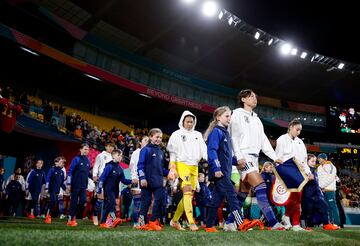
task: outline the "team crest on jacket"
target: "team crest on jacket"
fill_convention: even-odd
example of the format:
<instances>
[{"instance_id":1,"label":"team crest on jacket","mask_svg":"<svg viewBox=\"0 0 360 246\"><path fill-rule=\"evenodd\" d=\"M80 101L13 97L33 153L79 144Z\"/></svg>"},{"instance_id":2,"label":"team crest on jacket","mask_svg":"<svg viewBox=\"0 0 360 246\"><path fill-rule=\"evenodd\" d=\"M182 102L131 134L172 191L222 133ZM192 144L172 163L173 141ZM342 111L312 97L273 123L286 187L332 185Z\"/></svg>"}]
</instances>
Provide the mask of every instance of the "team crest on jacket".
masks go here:
<instances>
[{"instance_id":1,"label":"team crest on jacket","mask_svg":"<svg viewBox=\"0 0 360 246\"><path fill-rule=\"evenodd\" d=\"M185 142L186 140L186 136L185 135L181 135L182 141Z\"/></svg>"},{"instance_id":2,"label":"team crest on jacket","mask_svg":"<svg viewBox=\"0 0 360 246\"><path fill-rule=\"evenodd\" d=\"M250 123L248 116L244 116L245 120L246 123Z\"/></svg>"}]
</instances>

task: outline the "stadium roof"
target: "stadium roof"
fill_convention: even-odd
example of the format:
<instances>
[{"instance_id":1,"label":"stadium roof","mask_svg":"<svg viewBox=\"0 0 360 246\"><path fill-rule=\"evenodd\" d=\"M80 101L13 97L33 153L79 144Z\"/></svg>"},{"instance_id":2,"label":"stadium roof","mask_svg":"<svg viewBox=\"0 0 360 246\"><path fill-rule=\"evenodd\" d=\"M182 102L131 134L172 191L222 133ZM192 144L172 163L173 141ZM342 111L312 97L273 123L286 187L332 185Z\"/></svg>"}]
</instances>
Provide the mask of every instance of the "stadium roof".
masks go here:
<instances>
[{"instance_id":1,"label":"stadium roof","mask_svg":"<svg viewBox=\"0 0 360 246\"><path fill-rule=\"evenodd\" d=\"M157 0L156 4L152 1L111 0L107 1L83 0L53 0L43 1L39 0L34 2L87 31L103 39L144 57L173 69L204 79L230 87L238 89L245 88L252 88L261 95L313 104L327 105L346 104L344 105L360 104L360 97L356 96L356 91L360 90L360 73L342 70L333 67L311 62L309 58L303 59L293 56L282 57L278 50L263 43L259 43L252 37L225 23L217 18L209 19L204 18L197 9L183 4L179 1ZM239 1L223 1L224 6L237 15L245 14L239 11ZM280 31L272 30L266 23L266 19L261 17L262 23L250 23L253 25L258 24L268 32L274 31L273 35L279 35ZM325 55L340 55L334 52L335 47L330 48L331 53ZM307 42L305 49L316 48ZM350 57L345 55L336 59L343 60ZM351 62L356 62L356 58L350 56ZM264 12L265 5L260 8ZM250 20L250 13L246 18ZM252 21L256 19L254 13ZM323 28L317 32L324 32Z\"/></svg>"}]
</instances>

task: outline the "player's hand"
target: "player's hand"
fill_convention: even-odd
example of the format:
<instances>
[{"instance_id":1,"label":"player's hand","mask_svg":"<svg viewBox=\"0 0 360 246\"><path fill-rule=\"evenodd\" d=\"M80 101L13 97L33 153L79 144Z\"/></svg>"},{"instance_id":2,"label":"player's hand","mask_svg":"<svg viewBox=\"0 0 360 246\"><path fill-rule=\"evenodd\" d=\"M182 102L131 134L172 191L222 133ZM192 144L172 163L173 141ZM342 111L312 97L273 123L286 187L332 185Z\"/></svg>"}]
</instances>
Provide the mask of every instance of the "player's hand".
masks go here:
<instances>
[{"instance_id":1,"label":"player's hand","mask_svg":"<svg viewBox=\"0 0 360 246\"><path fill-rule=\"evenodd\" d=\"M72 186L68 185L66 187L66 192L69 193L71 192L71 187Z\"/></svg>"},{"instance_id":2,"label":"player's hand","mask_svg":"<svg viewBox=\"0 0 360 246\"><path fill-rule=\"evenodd\" d=\"M215 176L216 178L220 178L224 176L222 172L221 171L217 171L216 173L215 171Z\"/></svg>"},{"instance_id":3,"label":"player's hand","mask_svg":"<svg viewBox=\"0 0 360 246\"><path fill-rule=\"evenodd\" d=\"M240 159L239 161L238 159L237 165L238 163L238 168L241 169L243 169L244 168L246 164L246 160L244 159Z\"/></svg>"},{"instance_id":4,"label":"player's hand","mask_svg":"<svg viewBox=\"0 0 360 246\"><path fill-rule=\"evenodd\" d=\"M93 181L96 182L97 182L99 178L97 176L93 176Z\"/></svg>"},{"instance_id":5,"label":"player's hand","mask_svg":"<svg viewBox=\"0 0 360 246\"><path fill-rule=\"evenodd\" d=\"M175 180L176 179L178 175L175 169L170 169L169 173L167 178L170 180Z\"/></svg>"},{"instance_id":6,"label":"player's hand","mask_svg":"<svg viewBox=\"0 0 360 246\"><path fill-rule=\"evenodd\" d=\"M310 174L307 175L309 180L314 180L314 175L310 173Z\"/></svg>"},{"instance_id":7,"label":"player's hand","mask_svg":"<svg viewBox=\"0 0 360 246\"><path fill-rule=\"evenodd\" d=\"M279 159L277 159L276 158L275 163L279 164L283 164L283 161Z\"/></svg>"},{"instance_id":8,"label":"player's hand","mask_svg":"<svg viewBox=\"0 0 360 246\"><path fill-rule=\"evenodd\" d=\"M148 184L146 180L144 179L140 181L140 186L143 187L147 187Z\"/></svg>"},{"instance_id":9,"label":"player's hand","mask_svg":"<svg viewBox=\"0 0 360 246\"><path fill-rule=\"evenodd\" d=\"M137 183L138 185L139 180L137 179L132 179L132 184L136 185Z\"/></svg>"}]
</instances>

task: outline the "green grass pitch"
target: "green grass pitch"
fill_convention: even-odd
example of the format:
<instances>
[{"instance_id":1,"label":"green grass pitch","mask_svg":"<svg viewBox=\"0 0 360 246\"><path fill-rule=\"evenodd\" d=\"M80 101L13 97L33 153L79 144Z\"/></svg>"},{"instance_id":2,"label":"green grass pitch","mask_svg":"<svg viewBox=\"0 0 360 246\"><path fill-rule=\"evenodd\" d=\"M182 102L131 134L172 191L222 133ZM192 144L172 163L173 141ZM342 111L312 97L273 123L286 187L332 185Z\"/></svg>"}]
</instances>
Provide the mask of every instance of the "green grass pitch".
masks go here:
<instances>
[{"instance_id":1,"label":"green grass pitch","mask_svg":"<svg viewBox=\"0 0 360 246\"><path fill-rule=\"evenodd\" d=\"M246 232L229 232L207 233L203 230L196 232L192 232L188 231L182 232L177 231L167 226L161 232L141 231L133 229L131 223L125 223L114 229L101 229L92 225L91 221L78 221L79 226L74 228L70 228L66 226L66 220L53 219L53 223L50 225L44 224L42 219L31 220L26 218L13 218L7 217L0 219L0 245L27 245L25 246L35 245L39 246L46 245L121 245L183 245L278 245L360 245L360 228L352 228L342 229L338 231L324 231L320 229L316 229L312 232L272 231L261 231L257 229Z\"/></svg>"}]
</instances>

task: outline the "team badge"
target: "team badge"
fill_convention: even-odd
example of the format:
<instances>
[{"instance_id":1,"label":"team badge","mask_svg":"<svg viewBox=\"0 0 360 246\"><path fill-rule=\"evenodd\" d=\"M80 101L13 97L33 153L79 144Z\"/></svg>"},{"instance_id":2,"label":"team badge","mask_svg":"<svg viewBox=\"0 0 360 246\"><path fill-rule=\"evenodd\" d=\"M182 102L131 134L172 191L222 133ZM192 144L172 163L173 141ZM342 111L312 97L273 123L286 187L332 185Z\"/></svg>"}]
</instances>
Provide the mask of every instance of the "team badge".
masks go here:
<instances>
[{"instance_id":1,"label":"team badge","mask_svg":"<svg viewBox=\"0 0 360 246\"><path fill-rule=\"evenodd\" d=\"M248 116L244 116L245 120L246 123L250 123Z\"/></svg>"},{"instance_id":2,"label":"team badge","mask_svg":"<svg viewBox=\"0 0 360 246\"><path fill-rule=\"evenodd\" d=\"M181 135L182 141L185 142L186 140L186 136L185 135Z\"/></svg>"}]
</instances>

